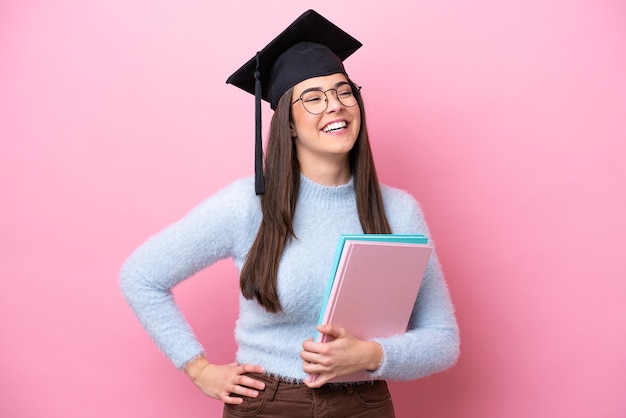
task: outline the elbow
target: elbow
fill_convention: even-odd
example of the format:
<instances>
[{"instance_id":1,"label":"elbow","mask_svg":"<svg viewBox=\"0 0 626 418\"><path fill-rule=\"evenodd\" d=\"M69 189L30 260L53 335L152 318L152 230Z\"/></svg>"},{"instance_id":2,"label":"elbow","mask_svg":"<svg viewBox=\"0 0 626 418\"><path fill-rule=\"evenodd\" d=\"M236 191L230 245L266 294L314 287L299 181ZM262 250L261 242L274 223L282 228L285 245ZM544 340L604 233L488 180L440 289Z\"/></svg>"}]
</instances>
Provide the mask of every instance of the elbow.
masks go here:
<instances>
[{"instance_id":1,"label":"elbow","mask_svg":"<svg viewBox=\"0 0 626 418\"><path fill-rule=\"evenodd\" d=\"M118 287L122 295L127 302L132 306L134 298L140 291L140 285L139 281L140 277L137 273L136 270L131 267L127 261L122 266L118 275Z\"/></svg>"},{"instance_id":2,"label":"elbow","mask_svg":"<svg viewBox=\"0 0 626 418\"><path fill-rule=\"evenodd\" d=\"M451 368L456 364L460 356L460 342L459 333L457 328L441 330L437 343L432 346L433 348L430 366L429 366L423 376L442 372Z\"/></svg>"},{"instance_id":3,"label":"elbow","mask_svg":"<svg viewBox=\"0 0 626 418\"><path fill-rule=\"evenodd\" d=\"M450 368L455 365L460 357L461 352L460 347L460 337L458 328L455 328L449 332L445 339L447 340L445 344L442 344L441 357L441 370L445 370Z\"/></svg>"}]
</instances>

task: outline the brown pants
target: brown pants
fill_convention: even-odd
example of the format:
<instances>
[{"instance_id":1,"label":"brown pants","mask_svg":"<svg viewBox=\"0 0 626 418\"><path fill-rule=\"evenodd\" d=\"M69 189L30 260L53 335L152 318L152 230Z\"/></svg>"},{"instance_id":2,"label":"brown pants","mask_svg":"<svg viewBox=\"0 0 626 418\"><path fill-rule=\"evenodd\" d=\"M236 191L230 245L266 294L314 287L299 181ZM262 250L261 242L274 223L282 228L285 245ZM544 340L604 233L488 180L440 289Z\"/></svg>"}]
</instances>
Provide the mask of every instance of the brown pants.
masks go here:
<instances>
[{"instance_id":1,"label":"brown pants","mask_svg":"<svg viewBox=\"0 0 626 418\"><path fill-rule=\"evenodd\" d=\"M366 418L395 418L391 397L385 381L366 382L351 384L328 384L318 389L312 389L303 384L291 384L259 374L250 374L254 378L265 382L266 386L257 398L244 397L243 403L238 405L225 404L223 418L251 417L318 418L341 418L345 417Z\"/></svg>"}]
</instances>

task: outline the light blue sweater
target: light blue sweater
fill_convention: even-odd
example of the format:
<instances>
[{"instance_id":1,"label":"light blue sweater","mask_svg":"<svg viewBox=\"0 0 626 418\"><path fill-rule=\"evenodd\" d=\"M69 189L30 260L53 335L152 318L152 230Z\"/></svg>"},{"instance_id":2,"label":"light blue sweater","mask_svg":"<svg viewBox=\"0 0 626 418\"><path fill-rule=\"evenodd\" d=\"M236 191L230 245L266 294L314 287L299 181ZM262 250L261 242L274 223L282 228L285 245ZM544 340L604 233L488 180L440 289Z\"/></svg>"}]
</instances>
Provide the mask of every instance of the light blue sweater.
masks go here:
<instances>
[{"instance_id":1,"label":"light blue sweater","mask_svg":"<svg viewBox=\"0 0 626 418\"><path fill-rule=\"evenodd\" d=\"M119 279L122 292L145 328L161 349L178 368L201 353L203 349L175 303L170 290L180 282L221 259L232 258L239 272L256 235L261 219L260 198L254 194L254 179L250 177L236 181L203 202L181 219L153 237L135 251L123 265ZM268 373L290 379L301 380L305 378L300 352L302 342L313 336L339 236L343 233L363 233L357 213L353 181L337 187L321 186L302 176L299 197L293 222L296 238L285 247L278 274L278 290L283 312L276 314L267 312L254 300L247 300L240 295L240 312L235 331L238 362L262 365ZM459 354L459 335L453 307L436 255L432 256L417 299L408 332L402 335L376 340L383 347L383 359L379 368L371 374L371 379L410 380L444 370L454 364ZM381 185L386 212L393 233L419 233L430 236L418 203L406 192ZM390 277L381 280L394 280Z\"/></svg>"}]
</instances>

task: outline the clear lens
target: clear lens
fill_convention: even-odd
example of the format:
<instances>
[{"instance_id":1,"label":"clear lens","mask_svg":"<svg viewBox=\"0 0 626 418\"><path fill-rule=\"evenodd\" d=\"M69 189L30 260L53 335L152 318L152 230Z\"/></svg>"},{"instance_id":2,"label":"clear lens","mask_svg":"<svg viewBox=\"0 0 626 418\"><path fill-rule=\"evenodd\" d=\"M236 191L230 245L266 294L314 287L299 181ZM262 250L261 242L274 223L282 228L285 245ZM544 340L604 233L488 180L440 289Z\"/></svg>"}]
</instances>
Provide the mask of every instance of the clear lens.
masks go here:
<instances>
[{"instance_id":1,"label":"clear lens","mask_svg":"<svg viewBox=\"0 0 626 418\"><path fill-rule=\"evenodd\" d=\"M355 95L349 85L343 85L335 89L330 89L326 91L312 90L304 93L300 98L306 111L313 114L321 114L326 110L328 103L327 94L332 91L343 106L350 107L357 105L357 100Z\"/></svg>"},{"instance_id":2,"label":"clear lens","mask_svg":"<svg viewBox=\"0 0 626 418\"><path fill-rule=\"evenodd\" d=\"M316 114L322 113L326 109L327 105L327 101L325 93L321 91L309 91L301 96L301 100L306 110L311 113Z\"/></svg>"}]
</instances>

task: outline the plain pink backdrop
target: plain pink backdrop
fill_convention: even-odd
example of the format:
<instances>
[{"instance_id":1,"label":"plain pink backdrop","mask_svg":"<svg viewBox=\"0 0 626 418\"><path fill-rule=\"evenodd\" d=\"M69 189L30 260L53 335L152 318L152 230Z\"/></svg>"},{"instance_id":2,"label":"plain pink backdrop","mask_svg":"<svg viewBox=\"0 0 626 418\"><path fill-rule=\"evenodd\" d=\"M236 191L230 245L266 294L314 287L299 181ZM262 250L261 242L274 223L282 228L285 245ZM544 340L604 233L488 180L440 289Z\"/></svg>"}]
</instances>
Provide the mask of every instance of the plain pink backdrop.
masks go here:
<instances>
[{"instance_id":1,"label":"plain pink backdrop","mask_svg":"<svg viewBox=\"0 0 626 418\"><path fill-rule=\"evenodd\" d=\"M415 194L426 212L458 312L462 335L462 357L453 369L419 381L391 384L399 417L497 418L554 417L618 417L626 415L626 292L624 247L626 202L626 4L620 0L525 0L338 2L268 1L264 2L152 1L3 0L0 6L0 274L0 417L219 417L221 404L204 397L157 351L124 302L117 287L117 273L125 257L147 237L177 219L198 202L235 178L253 174L253 99L223 81L305 9L311 6L362 41L365 46L345 63L353 79L362 84L380 179ZM232 332L237 310L237 276L231 262L222 262L176 288L176 296L213 361L232 362L235 348ZM265 127L271 112L265 106Z\"/></svg>"}]
</instances>

